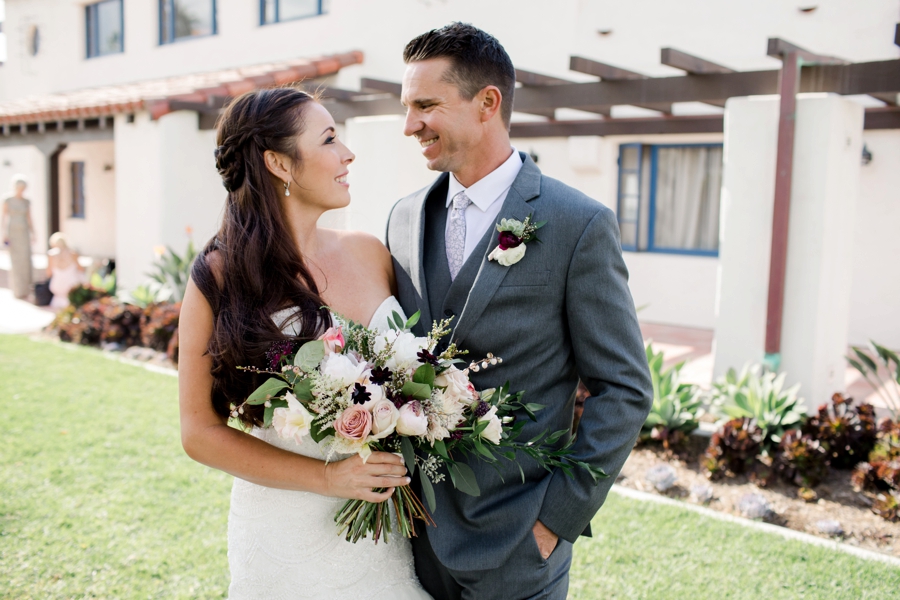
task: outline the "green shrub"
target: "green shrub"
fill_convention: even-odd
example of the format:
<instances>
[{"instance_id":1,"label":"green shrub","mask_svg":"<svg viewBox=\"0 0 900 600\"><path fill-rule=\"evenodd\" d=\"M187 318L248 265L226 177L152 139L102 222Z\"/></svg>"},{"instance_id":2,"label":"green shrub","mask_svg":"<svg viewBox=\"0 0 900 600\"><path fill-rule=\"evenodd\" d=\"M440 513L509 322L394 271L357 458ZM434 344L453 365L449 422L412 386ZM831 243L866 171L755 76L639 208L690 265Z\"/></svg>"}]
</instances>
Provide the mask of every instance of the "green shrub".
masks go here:
<instances>
[{"instance_id":1,"label":"green shrub","mask_svg":"<svg viewBox=\"0 0 900 600\"><path fill-rule=\"evenodd\" d=\"M806 416L806 408L802 400L797 397L799 385L784 390L785 373L777 375L758 365L745 367L739 375L731 368L723 378L713 383L712 398L713 410L722 417L727 419L750 418L763 431L762 454L767 457L772 454L787 430L800 428Z\"/></svg>"},{"instance_id":2,"label":"green shrub","mask_svg":"<svg viewBox=\"0 0 900 600\"><path fill-rule=\"evenodd\" d=\"M698 418L702 413L702 401L699 385L679 383L680 372L685 363L681 362L668 369L663 369L663 352L654 352L651 342L647 344L646 353L651 375L654 395L652 408L642 428L640 436L642 440L651 440L660 441L667 450L683 441L685 437L699 426Z\"/></svg>"}]
</instances>

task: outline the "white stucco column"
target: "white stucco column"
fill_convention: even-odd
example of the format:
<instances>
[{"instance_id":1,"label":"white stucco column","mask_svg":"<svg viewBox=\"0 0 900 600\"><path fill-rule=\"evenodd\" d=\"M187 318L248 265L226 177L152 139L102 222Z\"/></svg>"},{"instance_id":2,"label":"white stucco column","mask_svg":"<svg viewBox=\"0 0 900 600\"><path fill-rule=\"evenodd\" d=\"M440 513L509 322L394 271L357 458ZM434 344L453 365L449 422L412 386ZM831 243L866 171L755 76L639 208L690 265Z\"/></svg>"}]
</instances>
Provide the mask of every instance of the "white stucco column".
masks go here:
<instances>
[{"instance_id":1,"label":"white stucco column","mask_svg":"<svg viewBox=\"0 0 900 600\"><path fill-rule=\"evenodd\" d=\"M854 221L859 176L864 107L838 96L815 94L798 96L781 355L781 369L788 373L788 384L801 383L801 394L812 409L844 387L845 359L848 333ZM715 340L715 377L749 362L761 362L764 352L779 106L777 97L731 98L726 105L719 272Z\"/></svg>"},{"instance_id":2,"label":"white stucco column","mask_svg":"<svg viewBox=\"0 0 900 600\"><path fill-rule=\"evenodd\" d=\"M117 117L115 127L116 181L116 253L119 288L130 290L145 282L155 259L154 246L166 245L182 255L188 242L187 228L191 227L193 241L199 250L218 229L226 193L216 169L213 152L215 147L215 131L198 129L198 114L188 111L179 111L165 115L154 122L146 112L137 114L132 124L123 116Z\"/></svg>"},{"instance_id":3,"label":"white stucco column","mask_svg":"<svg viewBox=\"0 0 900 600\"><path fill-rule=\"evenodd\" d=\"M401 198L433 182L439 173L428 170L418 144L414 139L403 136L404 116L390 116L364 117L349 119L346 124L346 140L349 147L356 155L356 159L350 167L349 183L350 181L351 204L346 211L342 225L349 229L365 231L384 241L388 216L393 205ZM327 214L323 219L336 218Z\"/></svg>"}]
</instances>

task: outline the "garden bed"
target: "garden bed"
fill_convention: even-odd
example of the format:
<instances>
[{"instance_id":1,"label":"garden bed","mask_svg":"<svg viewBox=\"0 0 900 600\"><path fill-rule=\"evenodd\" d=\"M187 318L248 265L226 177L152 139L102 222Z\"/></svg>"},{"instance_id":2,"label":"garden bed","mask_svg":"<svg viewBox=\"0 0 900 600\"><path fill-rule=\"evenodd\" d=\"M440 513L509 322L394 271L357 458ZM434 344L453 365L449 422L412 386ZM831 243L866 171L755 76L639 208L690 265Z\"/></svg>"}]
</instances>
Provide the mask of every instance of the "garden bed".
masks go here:
<instances>
[{"instance_id":1,"label":"garden bed","mask_svg":"<svg viewBox=\"0 0 900 600\"><path fill-rule=\"evenodd\" d=\"M871 500L863 494L854 491L850 481L851 471L830 469L825 480L814 488L819 499L809 502L798 497L798 487L777 480L766 487L758 487L745 474L710 482L704 474L700 461L710 439L700 436L689 436L684 446L669 456L659 445L639 444L632 452L624 466L617 482L623 486L647 492L659 493L646 478L647 471L660 464L667 464L674 469L677 478L673 486L660 494L704 505L711 509L738 516L743 516L739 507L741 499L750 494L758 494L767 500L770 511L763 521L826 538L836 539L850 544L900 557L900 523L891 523L871 512ZM819 530L819 521L837 521L843 531L843 535L830 535ZM706 502L692 493L693 486L709 486L712 492L712 499Z\"/></svg>"}]
</instances>

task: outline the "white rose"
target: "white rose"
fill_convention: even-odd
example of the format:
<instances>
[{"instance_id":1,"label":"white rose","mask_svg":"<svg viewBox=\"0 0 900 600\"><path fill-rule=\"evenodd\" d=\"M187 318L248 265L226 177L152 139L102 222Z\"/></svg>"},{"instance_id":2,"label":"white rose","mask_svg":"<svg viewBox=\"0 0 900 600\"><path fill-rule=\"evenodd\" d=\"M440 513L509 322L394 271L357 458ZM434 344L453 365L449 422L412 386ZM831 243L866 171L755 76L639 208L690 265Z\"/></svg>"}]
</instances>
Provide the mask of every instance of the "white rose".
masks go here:
<instances>
[{"instance_id":1,"label":"white rose","mask_svg":"<svg viewBox=\"0 0 900 600\"><path fill-rule=\"evenodd\" d=\"M481 433L480 436L485 439L494 443L495 444L499 444L501 440L502 426L501 419L496 415L497 407L491 407L488 413L487 413L478 419L479 422L485 421L489 422L487 426Z\"/></svg>"},{"instance_id":2,"label":"white rose","mask_svg":"<svg viewBox=\"0 0 900 600\"><path fill-rule=\"evenodd\" d=\"M280 437L284 439L292 439L298 444L302 443L303 438L309 434L310 428L314 417L308 411L302 403L300 403L292 393L288 392L285 397L288 403L288 407L279 407L274 410L272 422L274 428Z\"/></svg>"},{"instance_id":3,"label":"white rose","mask_svg":"<svg viewBox=\"0 0 900 600\"><path fill-rule=\"evenodd\" d=\"M399 416L396 425L396 430L399 434L407 436L421 436L426 433L428 426L428 420L422 409L421 404L417 401L411 401L404 405L399 410Z\"/></svg>"},{"instance_id":4,"label":"white rose","mask_svg":"<svg viewBox=\"0 0 900 600\"><path fill-rule=\"evenodd\" d=\"M465 373L452 365L446 370L435 378L434 385L444 389L443 398L450 398L467 406L473 402L474 396L471 392L470 383Z\"/></svg>"},{"instance_id":5,"label":"white rose","mask_svg":"<svg viewBox=\"0 0 900 600\"><path fill-rule=\"evenodd\" d=\"M358 382L365 382L365 373L368 366L365 361L359 361L351 355L343 354L330 354L325 357L320 366L321 373L336 380L344 387L349 387Z\"/></svg>"},{"instance_id":6,"label":"white rose","mask_svg":"<svg viewBox=\"0 0 900 600\"><path fill-rule=\"evenodd\" d=\"M526 249L525 243L523 243L518 246L504 250L497 246L488 256L489 260L495 260L501 265L507 267L515 264L521 260L525 253Z\"/></svg>"},{"instance_id":7,"label":"white rose","mask_svg":"<svg viewBox=\"0 0 900 600\"><path fill-rule=\"evenodd\" d=\"M400 412L391 401L383 399L374 403L371 408L373 419L372 432L374 439L383 439L393 432L397 424L400 414Z\"/></svg>"},{"instance_id":8,"label":"white rose","mask_svg":"<svg viewBox=\"0 0 900 600\"><path fill-rule=\"evenodd\" d=\"M391 330L377 336L374 345L376 354L381 352L392 342L392 356L385 362L385 366L393 371L402 371L408 369L418 361L418 352L428 347L428 339L417 337L408 332L399 332L395 330Z\"/></svg>"}]
</instances>

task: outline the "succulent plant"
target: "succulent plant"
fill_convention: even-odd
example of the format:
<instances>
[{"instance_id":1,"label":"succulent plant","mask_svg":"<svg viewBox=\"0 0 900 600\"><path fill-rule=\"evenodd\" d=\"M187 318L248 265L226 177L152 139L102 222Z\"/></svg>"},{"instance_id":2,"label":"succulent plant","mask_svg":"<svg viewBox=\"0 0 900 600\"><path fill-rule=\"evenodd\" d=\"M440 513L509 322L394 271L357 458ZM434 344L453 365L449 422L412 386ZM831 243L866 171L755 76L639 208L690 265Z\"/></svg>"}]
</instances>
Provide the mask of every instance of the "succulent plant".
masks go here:
<instances>
[{"instance_id":1,"label":"succulent plant","mask_svg":"<svg viewBox=\"0 0 900 600\"><path fill-rule=\"evenodd\" d=\"M863 404L853 407L853 398L846 398L841 394L837 393L832 396L831 405L823 404L818 407L817 414L810 417L804 425L802 431L820 442L827 452L830 466L839 469L850 469L867 458L875 444L877 432L874 407L870 404Z\"/></svg>"},{"instance_id":2,"label":"succulent plant","mask_svg":"<svg viewBox=\"0 0 900 600\"><path fill-rule=\"evenodd\" d=\"M791 430L785 434L779 446L779 452L774 461L775 469L781 477L787 481L803 488L811 488L817 486L828 474L828 454L821 443L808 434L803 434L798 430Z\"/></svg>"},{"instance_id":3,"label":"succulent plant","mask_svg":"<svg viewBox=\"0 0 900 600\"><path fill-rule=\"evenodd\" d=\"M640 436L643 441L652 440L662 442L664 448L668 450L682 442L690 432L694 431L699 425L698 417L702 414L702 398L698 385L679 383L680 372L685 363L681 362L667 369L663 368L664 352L654 352L651 342L647 344L646 353L651 375L654 398L652 407L642 428Z\"/></svg>"},{"instance_id":4,"label":"succulent plant","mask_svg":"<svg viewBox=\"0 0 900 600\"><path fill-rule=\"evenodd\" d=\"M721 378L714 383L711 398L713 409L725 418L752 418L763 432L762 455L772 454L786 431L800 427L806 415L806 409L802 399L797 397L799 385L784 390L785 373L777 375L758 365L745 367L739 375L732 368Z\"/></svg>"},{"instance_id":5,"label":"succulent plant","mask_svg":"<svg viewBox=\"0 0 900 600\"><path fill-rule=\"evenodd\" d=\"M875 498L873 503L872 510L876 514L889 521L894 522L900 521L900 492L894 491L886 493L878 494Z\"/></svg>"},{"instance_id":6,"label":"succulent plant","mask_svg":"<svg viewBox=\"0 0 900 600\"><path fill-rule=\"evenodd\" d=\"M182 302L185 293L193 263L198 255L191 239L183 256L179 255L169 247L165 247L160 254L158 259L153 265L155 271L147 275L166 289L168 298L175 302Z\"/></svg>"},{"instance_id":7,"label":"succulent plant","mask_svg":"<svg viewBox=\"0 0 900 600\"><path fill-rule=\"evenodd\" d=\"M708 478L713 479L743 473L755 466L757 455L760 453L764 436L763 431L748 418L737 418L724 423L721 428L711 436L710 442L701 462Z\"/></svg>"},{"instance_id":8,"label":"succulent plant","mask_svg":"<svg viewBox=\"0 0 900 600\"><path fill-rule=\"evenodd\" d=\"M856 369L877 392L891 412L894 421L900 421L900 355L870 340L868 348L853 346L852 350L855 356L846 356L848 363ZM883 366L889 375L884 375L879 371L879 366Z\"/></svg>"}]
</instances>

